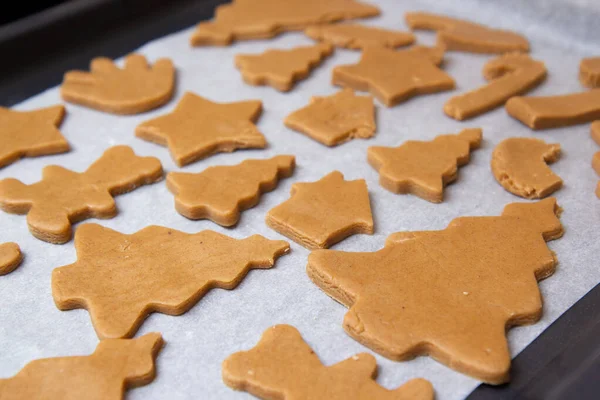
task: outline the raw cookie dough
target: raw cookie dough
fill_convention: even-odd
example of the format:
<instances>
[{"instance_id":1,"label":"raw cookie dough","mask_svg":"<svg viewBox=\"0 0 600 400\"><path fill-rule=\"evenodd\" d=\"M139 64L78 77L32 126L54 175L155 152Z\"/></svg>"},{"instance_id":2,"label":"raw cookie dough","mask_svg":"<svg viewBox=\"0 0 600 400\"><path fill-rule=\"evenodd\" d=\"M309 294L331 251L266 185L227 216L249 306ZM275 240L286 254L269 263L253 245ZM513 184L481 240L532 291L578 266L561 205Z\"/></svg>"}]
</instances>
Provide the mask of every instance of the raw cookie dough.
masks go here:
<instances>
[{"instance_id":1,"label":"raw cookie dough","mask_svg":"<svg viewBox=\"0 0 600 400\"><path fill-rule=\"evenodd\" d=\"M53 400L123 400L127 389L146 385L153 381L156 374L155 360L164 343L159 333L150 333L135 339L109 339L101 341L92 355L38 359L29 363L12 378L0 379L0 392L2 399Z\"/></svg>"},{"instance_id":2,"label":"raw cookie dough","mask_svg":"<svg viewBox=\"0 0 600 400\"><path fill-rule=\"evenodd\" d=\"M270 38L286 31L302 30L309 25L327 23L342 20L376 16L380 14L380 10L374 6L354 0L239 0L233 0L230 4L217 6L213 20L199 23L190 40L191 46L214 45L228 45L237 40L259 39Z\"/></svg>"},{"instance_id":3,"label":"raw cookie dough","mask_svg":"<svg viewBox=\"0 0 600 400\"><path fill-rule=\"evenodd\" d=\"M483 75L490 83L477 89L453 97L444 105L444 112L449 116L457 120L465 120L484 113L502 105L510 98L516 95L522 94L532 89L541 83L546 78L546 70L544 63L532 59L529 55L520 53L511 53L503 55L491 60L484 66Z\"/></svg>"},{"instance_id":4,"label":"raw cookie dough","mask_svg":"<svg viewBox=\"0 0 600 400\"><path fill-rule=\"evenodd\" d=\"M56 165L45 166L42 172L42 180L27 186L20 181L12 178L0 180L0 209L11 214L27 214L27 221L30 232L38 239L51 243L60 244L69 241L72 235L72 224L90 218L112 218L118 213L113 196L129 192L142 185L153 183L161 179L163 175L162 166L157 158L136 156L129 146L114 146L109 149L83 173L75 172Z\"/></svg>"},{"instance_id":5,"label":"raw cookie dough","mask_svg":"<svg viewBox=\"0 0 600 400\"><path fill-rule=\"evenodd\" d=\"M592 166L596 173L600 176L600 152L596 152L593 157L592 162ZM600 198L600 181L597 185L596 192L595 192L597 197Z\"/></svg>"},{"instance_id":6,"label":"raw cookie dough","mask_svg":"<svg viewBox=\"0 0 600 400\"><path fill-rule=\"evenodd\" d=\"M296 183L292 185L291 198L270 210L266 216L266 222L269 227L309 249L326 248L356 233L373 234L373 223L367 186L364 179L346 181L340 171L334 171L318 181L307 183Z\"/></svg>"},{"instance_id":7,"label":"raw cookie dough","mask_svg":"<svg viewBox=\"0 0 600 400\"><path fill-rule=\"evenodd\" d=\"M10 164L23 157L33 157L66 152L70 150L69 144L58 129L65 115L65 108L61 105L48 107L29 111L18 111L0 107L0 168Z\"/></svg>"},{"instance_id":8,"label":"raw cookie dough","mask_svg":"<svg viewBox=\"0 0 600 400\"><path fill-rule=\"evenodd\" d=\"M596 121L594 121L591 125L591 136L594 141L599 145L600 145L600 120Z\"/></svg>"},{"instance_id":9,"label":"raw cookie dough","mask_svg":"<svg viewBox=\"0 0 600 400\"><path fill-rule=\"evenodd\" d=\"M418 47L416 51L410 49L397 51L381 47L372 47L364 48L360 61L356 64L335 66L333 70L332 79L333 84L361 91L369 91L384 104L390 107L417 95L427 94L450 90L455 87L455 82L451 77L438 67L439 63L437 61L440 48L432 48L430 56L426 48Z\"/></svg>"},{"instance_id":10,"label":"raw cookie dough","mask_svg":"<svg viewBox=\"0 0 600 400\"><path fill-rule=\"evenodd\" d=\"M317 96L312 97L309 105L295 111L287 116L284 121L285 125L290 128L305 134L315 140L327 146L335 146L355 138L369 138L374 136L376 128L375 117L375 109L372 96L357 96L352 89L344 89L335 94L323 97Z\"/></svg>"},{"instance_id":11,"label":"raw cookie dough","mask_svg":"<svg viewBox=\"0 0 600 400\"><path fill-rule=\"evenodd\" d=\"M431 383L424 379L413 379L393 390L386 389L376 383L377 367L375 357L367 353L358 354L331 366L324 366L315 353L303 339L297 329L289 325L276 325L267 329L256 346L252 350L239 352L230 356L223 362L222 371L224 382L233 389L245 391L262 399L299 400L304 399L352 400L433 400L434 392Z\"/></svg>"},{"instance_id":12,"label":"raw cookie dough","mask_svg":"<svg viewBox=\"0 0 600 400\"><path fill-rule=\"evenodd\" d=\"M560 210L553 197L536 203L515 203L507 205L501 217L463 217L454 219L445 230L437 231L403 232L390 235L383 250L365 253L324 250L313 251L308 258L307 273L314 283L334 299L350 308L344 319L343 327L351 337L384 356L398 361L411 359L420 355L428 355L451 368L491 384L500 384L508 381L511 358L506 338L506 328L537 322L542 314L542 301L537 282L551 275L557 263L556 257L548 247L546 241L562 237L563 229L558 217Z\"/></svg>"},{"instance_id":13,"label":"raw cookie dough","mask_svg":"<svg viewBox=\"0 0 600 400\"><path fill-rule=\"evenodd\" d=\"M359 50L369 46L380 46L394 48L409 45L415 41L415 36L411 33L392 30L357 24L351 24L338 24L316 25L309 27L304 31L306 35L315 40L320 40L330 43L335 46L340 47Z\"/></svg>"},{"instance_id":14,"label":"raw cookie dough","mask_svg":"<svg viewBox=\"0 0 600 400\"><path fill-rule=\"evenodd\" d=\"M587 58L583 59L580 63L580 75L579 73L580 82L585 86L591 88L596 88L600 87L600 57L595 57L591 58Z\"/></svg>"},{"instance_id":15,"label":"raw cookie dough","mask_svg":"<svg viewBox=\"0 0 600 400\"><path fill-rule=\"evenodd\" d=\"M10 242L0 244L0 275L5 275L13 271L21 264L22 260L22 254L19 246L16 243Z\"/></svg>"},{"instance_id":16,"label":"raw cookie dough","mask_svg":"<svg viewBox=\"0 0 600 400\"><path fill-rule=\"evenodd\" d=\"M369 164L380 173L380 184L385 188L395 193L410 193L431 202L439 203L443 201L443 190L446 185L456 180L458 175L458 167L468 163L471 150L479 148L482 138L482 129L463 129L459 134L440 135L431 141L408 141L396 148L376 146L369 147L367 153Z\"/></svg>"},{"instance_id":17,"label":"raw cookie dough","mask_svg":"<svg viewBox=\"0 0 600 400\"><path fill-rule=\"evenodd\" d=\"M91 72L77 71L70 71L65 74L61 89L61 96L65 101L114 114L138 114L162 106L170 100L174 92L175 78L175 70L171 60L164 58L157 60L154 65L149 66L145 57L139 54L130 54L125 59L125 65L123 69L118 68L110 59L101 57L93 59L90 65Z\"/></svg>"},{"instance_id":18,"label":"raw cookie dough","mask_svg":"<svg viewBox=\"0 0 600 400\"><path fill-rule=\"evenodd\" d=\"M561 188L563 183L562 179L551 171L547 164L555 163L560 156L560 144L548 144L541 139L533 138L508 138L499 143L495 148L492 155L491 166L494 177L506 190L518 196L529 199L540 199L546 197Z\"/></svg>"},{"instance_id":19,"label":"raw cookie dough","mask_svg":"<svg viewBox=\"0 0 600 400\"><path fill-rule=\"evenodd\" d=\"M60 310L83 308L88 310L99 339L132 337L150 313L155 312L171 315L181 315L191 308L212 288L234 289L252 268L268 269L273 266L277 258L290 250L287 242L270 240L258 235L239 240L209 230L191 234L159 226L149 226L133 234L125 234L94 224L85 224L76 231L75 243L78 259L75 263L54 269L52 273L52 292L55 303Z\"/></svg>"},{"instance_id":20,"label":"raw cookie dough","mask_svg":"<svg viewBox=\"0 0 600 400\"><path fill-rule=\"evenodd\" d=\"M216 103L187 91L172 112L141 123L136 127L135 134L139 138L169 147L172 157L179 166L183 166L219 152L231 152L237 149L256 148L264 148L267 144L266 140L254 123L262 113L262 103L258 100L252 100L227 103Z\"/></svg>"},{"instance_id":21,"label":"raw cookie dough","mask_svg":"<svg viewBox=\"0 0 600 400\"><path fill-rule=\"evenodd\" d=\"M199 173L170 172L167 176L167 186L171 192L175 194L175 208L182 215L190 219L208 219L223 226L232 226L238 222L241 211L254 207L258 202L261 194L275 189L279 180L291 176L295 167L295 157L290 155L281 155L268 159L258 159L246 160L239 164L231 166L213 166Z\"/></svg>"},{"instance_id":22,"label":"raw cookie dough","mask_svg":"<svg viewBox=\"0 0 600 400\"><path fill-rule=\"evenodd\" d=\"M600 118L600 88L584 92L557 96L535 97L521 97L517 96L508 100L505 107L509 115L518 120L532 129L543 129L574 125L590 122Z\"/></svg>"},{"instance_id":23,"label":"raw cookie dough","mask_svg":"<svg viewBox=\"0 0 600 400\"><path fill-rule=\"evenodd\" d=\"M521 52L529 52L529 44L526 38L516 33L509 31L489 28L479 24L455 18L424 12L409 12L405 14L405 21L412 30L420 29L437 31L437 39L438 43L446 46L448 50L453 50L478 53L504 53L516 51Z\"/></svg>"},{"instance_id":24,"label":"raw cookie dough","mask_svg":"<svg viewBox=\"0 0 600 400\"><path fill-rule=\"evenodd\" d=\"M287 50L268 50L261 54L239 54L235 56L235 65L240 71L245 82L251 85L269 85L280 91L288 91L292 89L297 81L304 79L309 75L311 70L317 66L332 53L333 47L329 44L320 43L312 46L305 46L297 47Z\"/></svg>"}]
</instances>

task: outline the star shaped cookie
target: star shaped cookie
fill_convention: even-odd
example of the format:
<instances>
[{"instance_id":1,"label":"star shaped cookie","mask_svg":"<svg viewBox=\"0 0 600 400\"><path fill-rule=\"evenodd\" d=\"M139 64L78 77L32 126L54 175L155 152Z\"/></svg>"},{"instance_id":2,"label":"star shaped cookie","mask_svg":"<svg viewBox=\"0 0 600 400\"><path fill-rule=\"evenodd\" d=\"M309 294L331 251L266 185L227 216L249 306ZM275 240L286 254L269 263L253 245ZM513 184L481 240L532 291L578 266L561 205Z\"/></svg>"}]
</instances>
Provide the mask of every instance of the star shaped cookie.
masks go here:
<instances>
[{"instance_id":1,"label":"star shaped cookie","mask_svg":"<svg viewBox=\"0 0 600 400\"><path fill-rule=\"evenodd\" d=\"M266 148L267 142L254 123L262 112L262 102L255 100L227 103L216 103L187 91L179 102L173 112L144 122L137 126L135 132L137 137L168 147L174 160L180 167L216 153L221 152L231 152L237 149L248 148Z\"/></svg>"},{"instance_id":2,"label":"star shaped cookie","mask_svg":"<svg viewBox=\"0 0 600 400\"><path fill-rule=\"evenodd\" d=\"M393 106L414 96L450 90L455 87L455 81L446 73L440 69L432 57L426 56L420 47L417 51L409 49L398 51L376 46L372 46L364 49L360 60L357 64L336 66L333 70L332 79L333 84L362 91L369 91L384 104L388 106Z\"/></svg>"},{"instance_id":3,"label":"star shaped cookie","mask_svg":"<svg viewBox=\"0 0 600 400\"><path fill-rule=\"evenodd\" d=\"M16 111L0 107L0 168L5 166L23 157L32 157L67 152L71 147L58 129L65 115L65 109L61 104L49 107L30 111Z\"/></svg>"}]
</instances>

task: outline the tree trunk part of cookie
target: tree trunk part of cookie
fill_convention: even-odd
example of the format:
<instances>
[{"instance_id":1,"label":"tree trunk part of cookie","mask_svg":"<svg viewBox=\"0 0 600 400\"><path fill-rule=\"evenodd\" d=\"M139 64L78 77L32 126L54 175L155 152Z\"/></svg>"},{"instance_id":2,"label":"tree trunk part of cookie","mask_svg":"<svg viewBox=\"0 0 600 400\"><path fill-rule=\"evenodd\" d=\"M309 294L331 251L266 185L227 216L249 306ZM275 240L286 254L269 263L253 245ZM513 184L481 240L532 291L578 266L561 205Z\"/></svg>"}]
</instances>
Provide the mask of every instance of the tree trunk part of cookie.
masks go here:
<instances>
[{"instance_id":1,"label":"tree trunk part of cookie","mask_svg":"<svg viewBox=\"0 0 600 400\"><path fill-rule=\"evenodd\" d=\"M600 119L600 89L593 89L589 91L578 93L558 96L536 97L514 97L508 100L505 107L508 114L534 130L552 128L575 125L589 122Z\"/></svg>"},{"instance_id":2,"label":"tree trunk part of cookie","mask_svg":"<svg viewBox=\"0 0 600 400\"><path fill-rule=\"evenodd\" d=\"M449 116L457 120L465 120L479 115L501 106L511 97L525 93L540 84L546 78L546 69L543 63L532 59L526 54L517 53L504 55L494 59L487 63L484 68L484 77L491 82L477 89L451 98L444 106L444 112Z\"/></svg>"},{"instance_id":3,"label":"tree trunk part of cookie","mask_svg":"<svg viewBox=\"0 0 600 400\"><path fill-rule=\"evenodd\" d=\"M13 271L21 264L23 257L20 249L17 243L9 242L0 244L0 275L5 275Z\"/></svg>"},{"instance_id":4,"label":"tree trunk part of cookie","mask_svg":"<svg viewBox=\"0 0 600 400\"><path fill-rule=\"evenodd\" d=\"M600 57L594 57L592 58L587 58L582 60L580 64L580 71L579 78L582 85L589 88L596 88L600 87Z\"/></svg>"},{"instance_id":5,"label":"tree trunk part of cookie","mask_svg":"<svg viewBox=\"0 0 600 400\"><path fill-rule=\"evenodd\" d=\"M451 368L491 384L501 384L509 380L510 357L505 330L511 327L537 322L542 314L542 300L536 281L551 276L558 262L545 241L562 236L563 230L558 217L560 210L553 197L536 203L516 203L508 205L501 217L463 217L454 219L445 230L437 231L401 232L390 236L382 250L370 253L357 253L329 250L316 250L309 255L307 272L312 281L327 294L349 308L343 322L344 329L350 336L375 351L391 359L400 361L426 354Z\"/></svg>"},{"instance_id":6,"label":"tree trunk part of cookie","mask_svg":"<svg viewBox=\"0 0 600 400\"><path fill-rule=\"evenodd\" d=\"M467 52L499 54L513 52L529 52L529 44L526 38L516 33L509 31L489 28L479 24L455 18L424 12L408 12L405 15L406 24L413 30L421 29L437 31L437 43L443 45L449 50L463 51Z\"/></svg>"},{"instance_id":7,"label":"tree trunk part of cookie","mask_svg":"<svg viewBox=\"0 0 600 400\"><path fill-rule=\"evenodd\" d=\"M380 14L379 8L368 4L353 0L330 0L326 1L316 0L236 0L231 3L217 6L214 20L200 23L190 38L191 46L216 45L226 46L237 40L265 39L273 37L283 32L301 30L311 25L318 24L324 24L343 20L375 16Z\"/></svg>"},{"instance_id":8,"label":"tree trunk part of cookie","mask_svg":"<svg viewBox=\"0 0 600 400\"><path fill-rule=\"evenodd\" d=\"M288 399L366 400L370 399L393 400L433 400L434 394L432 385L424 379L413 379L393 390L386 389L376 384L377 366L375 358L367 353L358 354L331 366L324 366L314 352L302 338L297 329L289 325L277 325L267 329L256 346L248 351L242 351L231 355L222 364L222 374L224 382L233 389L246 391L261 399Z\"/></svg>"},{"instance_id":9,"label":"tree trunk part of cookie","mask_svg":"<svg viewBox=\"0 0 600 400\"><path fill-rule=\"evenodd\" d=\"M504 140L496 146L492 154L491 169L496 180L508 191L518 196L528 199L540 199L546 197L561 188L563 183L562 179L551 171L547 165L556 162L560 156L560 144L547 144L543 140L534 138L510 138Z\"/></svg>"},{"instance_id":10,"label":"tree trunk part of cookie","mask_svg":"<svg viewBox=\"0 0 600 400\"><path fill-rule=\"evenodd\" d=\"M170 172L167 177L167 187L175 196L175 208L181 215L193 220L208 219L223 226L233 226L239 221L241 211L254 207L259 201L261 194L274 190L279 180L291 176L295 167L295 156L281 155L269 159L261 160L248 160L233 166L220 166L210 167L200 173L192 173Z\"/></svg>"}]
</instances>

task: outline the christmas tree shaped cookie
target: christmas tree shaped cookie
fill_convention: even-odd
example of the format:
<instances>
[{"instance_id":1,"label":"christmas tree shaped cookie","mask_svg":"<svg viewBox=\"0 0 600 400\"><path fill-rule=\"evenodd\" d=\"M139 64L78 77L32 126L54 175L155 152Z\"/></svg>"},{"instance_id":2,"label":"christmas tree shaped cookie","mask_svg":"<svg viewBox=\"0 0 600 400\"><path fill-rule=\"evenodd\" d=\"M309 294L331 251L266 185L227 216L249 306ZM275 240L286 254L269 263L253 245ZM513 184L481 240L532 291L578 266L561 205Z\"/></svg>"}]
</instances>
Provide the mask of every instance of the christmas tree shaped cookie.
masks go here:
<instances>
[{"instance_id":1,"label":"christmas tree shaped cookie","mask_svg":"<svg viewBox=\"0 0 600 400\"><path fill-rule=\"evenodd\" d=\"M82 174L55 165L47 166L42 171L42 180L28 186L15 179L9 178L0 181L0 208L6 212L16 214L27 214L27 220L30 232L38 239L52 243L65 243L72 237L71 224L89 218L111 218L118 214L113 196L129 192L142 185L153 183L161 179L163 174L162 167L159 160L153 157L137 157L129 146L114 146L108 150Z\"/></svg>"},{"instance_id":2,"label":"christmas tree shaped cookie","mask_svg":"<svg viewBox=\"0 0 600 400\"><path fill-rule=\"evenodd\" d=\"M562 236L563 229L558 217L560 210L553 197L536 203L514 203L507 206L500 217L463 217L454 219L445 230L438 231L404 232L391 235L383 249L370 253L356 253L328 250L318 250L311 253L308 260L307 273L314 283L334 299L350 308L344 319L343 327L350 336L375 351L394 360L406 360L421 355L427 355L456 370L493 385L508 381L511 358L506 338L506 328L537 322L542 314L542 299L536 282L550 276L558 261L545 242Z\"/></svg>"},{"instance_id":3,"label":"christmas tree shaped cookie","mask_svg":"<svg viewBox=\"0 0 600 400\"><path fill-rule=\"evenodd\" d=\"M529 44L526 38L516 33L509 31L489 28L479 24L455 18L424 12L409 12L405 14L406 24L412 29L421 29L437 31L437 38L438 44L445 46L448 50L454 50L478 53L492 53L525 52L529 51Z\"/></svg>"},{"instance_id":4,"label":"christmas tree shaped cookie","mask_svg":"<svg viewBox=\"0 0 600 400\"><path fill-rule=\"evenodd\" d=\"M171 61L165 58L157 60L154 65L149 66L145 57L139 54L131 54L125 58L125 65L123 69L118 68L110 59L102 57L93 59L90 65L90 72L78 71L70 71L65 74L61 90L61 96L66 101L103 111L116 114L138 114L161 106L170 100L174 91L175 79L175 69Z\"/></svg>"},{"instance_id":5,"label":"christmas tree shaped cookie","mask_svg":"<svg viewBox=\"0 0 600 400\"><path fill-rule=\"evenodd\" d=\"M580 72L579 77L581 82L584 86L592 88L596 88L600 87L600 57L584 58L580 64Z\"/></svg>"},{"instance_id":6,"label":"christmas tree shaped cookie","mask_svg":"<svg viewBox=\"0 0 600 400\"><path fill-rule=\"evenodd\" d=\"M214 20L200 23L191 38L190 43L195 46L206 45L228 45L237 40L257 39L274 37L282 32L302 29L308 25L327 23L341 20L367 17L379 15L379 8L354 0L329 0L325 1L317 0L233 0L232 3L217 7Z\"/></svg>"},{"instance_id":7,"label":"christmas tree shaped cookie","mask_svg":"<svg viewBox=\"0 0 600 400\"><path fill-rule=\"evenodd\" d=\"M369 91L384 104L388 106L393 106L414 96L450 90L455 87L455 82L451 77L438 67L437 56L440 48L432 48L430 57L427 53L427 48L419 47L416 51L411 49L396 51L382 47L372 46L364 49L360 60L357 64L336 66L333 70L332 79L333 84L362 91Z\"/></svg>"},{"instance_id":8,"label":"christmas tree shaped cookie","mask_svg":"<svg viewBox=\"0 0 600 400\"><path fill-rule=\"evenodd\" d=\"M221 152L231 152L237 149L254 148L264 148L267 142L254 123L262 113L262 103L257 100L253 100L229 103L216 103L187 91L173 112L144 122L136 127L136 137L168 147L174 160L180 167L216 153Z\"/></svg>"},{"instance_id":9,"label":"christmas tree shaped cookie","mask_svg":"<svg viewBox=\"0 0 600 400\"><path fill-rule=\"evenodd\" d=\"M375 133L376 128L375 119L375 109L372 96L358 96L350 89L345 89L333 95L324 97L316 96L312 97L309 105L294 112L287 116L284 122L286 126L302 133L327 146L334 146L356 138L371 138Z\"/></svg>"},{"instance_id":10,"label":"christmas tree shaped cookie","mask_svg":"<svg viewBox=\"0 0 600 400\"><path fill-rule=\"evenodd\" d=\"M546 163L552 163L558 160L561 149L559 144L548 144L541 139L533 138L510 138L504 140L496 146L492 154L491 167L494 177L506 190L518 196L529 199L538 199L546 197L562 187L563 182L561 178L552 172Z\"/></svg>"},{"instance_id":11,"label":"christmas tree shaped cookie","mask_svg":"<svg viewBox=\"0 0 600 400\"><path fill-rule=\"evenodd\" d=\"M4 275L9 273L15 270L19 266L22 261L22 256L20 248L17 244L12 242L0 244L0 275Z\"/></svg>"},{"instance_id":12,"label":"christmas tree shaped cookie","mask_svg":"<svg viewBox=\"0 0 600 400\"><path fill-rule=\"evenodd\" d=\"M377 384L374 379L377 373L376 359L368 353L358 354L329 367L322 364L318 357L303 339L297 329L288 325L276 325L266 330L257 346L250 350L236 353L227 358L223 363L222 369L224 383L237 390L243 390L263 399L317 399L340 400L433 400L434 394L432 385L424 379L412 379L397 389L388 390Z\"/></svg>"},{"instance_id":13,"label":"christmas tree shaped cookie","mask_svg":"<svg viewBox=\"0 0 600 400\"><path fill-rule=\"evenodd\" d=\"M14 377L0 380L0 392L3 399L54 400L123 400L127 388L142 386L150 383L155 377L155 360L163 345L162 336L157 333L150 333L135 339L109 339L99 342L93 354L86 356L59 357L34 360L28 364Z\"/></svg>"},{"instance_id":14,"label":"christmas tree shaped cookie","mask_svg":"<svg viewBox=\"0 0 600 400\"><path fill-rule=\"evenodd\" d=\"M275 189L279 179L291 176L295 166L295 156L282 155L263 160L247 160L237 165L231 166L220 166L210 167L200 173L190 173L170 172L167 177L167 185L170 191L175 194L175 209L184 216L191 219L209 219L223 226L232 226L238 222L241 211L253 207L258 203L260 194Z\"/></svg>"},{"instance_id":15,"label":"christmas tree shaped cookie","mask_svg":"<svg viewBox=\"0 0 600 400\"><path fill-rule=\"evenodd\" d=\"M522 97L518 96L513 97L507 101L505 106L507 113L533 130L567 126L585 123L600 119L600 88L583 92L565 95L537 97L529 96Z\"/></svg>"},{"instance_id":16,"label":"christmas tree shaped cookie","mask_svg":"<svg viewBox=\"0 0 600 400\"><path fill-rule=\"evenodd\" d=\"M0 107L0 168L5 166L23 157L32 157L67 152L70 148L69 144L57 128L61 123L66 112L62 105L58 105L30 111L17 111Z\"/></svg>"},{"instance_id":17,"label":"christmas tree shaped cookie","mask_svg":"<svg viewBox=\"0 0 600 400\"><path fill-rule=\"evenodd\" d=\"M368 46L380 46L392 48L409 45L413 43L415 39L414 35L410 33L385 29L369 26L357 24L322 24L311 26L305 30L305 34L313 39L328 42L336 46L351 49L363 49Z\"/></svg>"},{"instance_id":18,"label":"christmas tree shaped cookie","mask_svg":"<svg viewBox=\"0 0 600 400\"><path fill-rule=\"evenodd\" d=\"M483 76L491 82L482 87L451 98L444 106L444 112L449 116L457 120L463 120L471 118L491 110L502 105L511 97L527 92L541 83L546 78L546 68L542 62L534 60L526 54L516 53L510 53L493 59L484 66Z\"/></svg>"},{"instance_id":19,"label":"christmas tree shaped cookie","mask_svg":"<svg viewBox=\"0 0 600 400\"><path fill-rule=\"evenodd\" d=\"M328 44L318 44L313 46L306 46L293 48L289 50L269 50L261 54L240 54L235 57L235 64L240 71L246 83L253 85L269 85L280 91L287 91L291 90L296 82L306 78L312 69L318 65L333 52L333 47Z\"/></svg>"},{"instance_id":20,"label":"christmas tree shaped cookie","mask_svg":"<svg viewBox=\"0 0 600 400\"><path fill-rule=\"evenodd\" d=\"M411 193L431 202L438 203L443 201L443 190L445 186L457 179L458 167L467 164L470 158L470 152L480 146L482 135L481 129L466 129L455 135L441 135L430 141L408 141L396 148L388 147L369 147L367 154L369 163L380 173L380 184L385 188L395 193Z\"/></svg>"},{"instance_id":21,"label":"christmas tree shaped cookie","mask_svg":"<svg viewBox=\"0 0 600 400\"><path fill-rule=\"evenodd\" d=\"M150 226L131 235L123 234L96 224L85 224L76 231L75 240L78 261L73 264L57 268L52 272L52 292L57 307L62 310L84 308L88 310L97 334L101 339L132 337L150 313L158 312L170 315L181 315L197 303L207 291L213 288L234 289L251 269L260 268L264 269L271 268L278 257L288 252L289 246L286 242L269 240L259 235L239 240L211 231L190 234L159 226Z\"/></svg>"},{"instance_id":22,"label":"christmas tree shaped cookie","mask_svg":"<svg viewBox=\"0 0 600 400\"><path fill-rule=\"evenodd\" d=\"M272 209L267 213L266 222L268 226L309 249L326 248L356 233L373 234L373 223L368 192L366 182L362 179L347 182L339 171L334 171L316 182L292 184L290 199Z\"/></svg>"}]
</instances>

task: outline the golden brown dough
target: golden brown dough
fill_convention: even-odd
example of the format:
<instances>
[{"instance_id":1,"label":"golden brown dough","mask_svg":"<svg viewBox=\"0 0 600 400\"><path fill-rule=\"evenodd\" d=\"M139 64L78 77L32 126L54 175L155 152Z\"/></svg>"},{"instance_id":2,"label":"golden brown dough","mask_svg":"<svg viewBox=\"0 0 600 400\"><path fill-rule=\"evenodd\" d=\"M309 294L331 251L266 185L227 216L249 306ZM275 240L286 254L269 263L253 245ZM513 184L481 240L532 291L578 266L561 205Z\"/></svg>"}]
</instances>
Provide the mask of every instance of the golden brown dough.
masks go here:
<instances>
[{"instance_id":1,"label":"golden brown dough","mask_svg":"<svg viewBox=\"0 0 600 400\"><path fill-rule=\"evenodd\" d=\"M309 27L304 31L306 35L313 39L327 42L339 47L359 50L369 46L380 46L394 48L408 45L413 43L415 39L413 33L384 29L376 27L357 24L348 24L336 24L316 25Z\"/></svg>"},{"instance_id":2,"label":"golden brown dough","mask_svg":"<svg viewBox=\"0 0 600 400\"><path fill-rule=\"evenodd\" d=\"M19 246L16 243L10 242L0 244L0 275L5 275L13 271L21 264L22 260L22 254Z\"/></svg>"},{"instance_id":3,"label":"golden brown dough","mask_svg":"<svg viewBox=\"0 0 600 400\"><path fill-rule=\"evenodd\" d=\"M584 58L580 64L580 75L579 73L580 82L585 86L591 88L596 88L600 87L600 57Z\"/></svg>"}]
</instances>

